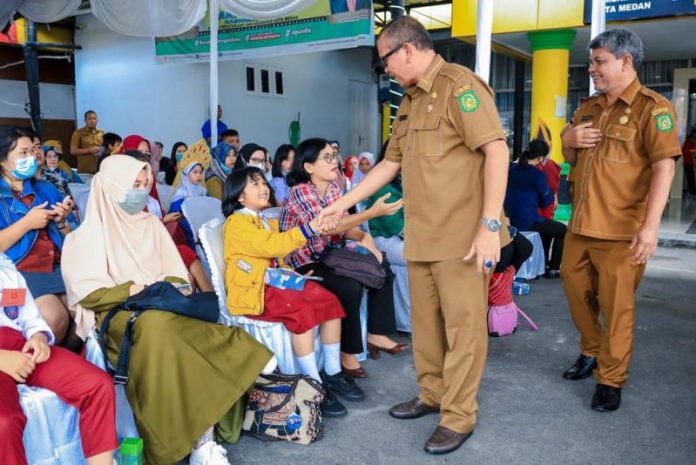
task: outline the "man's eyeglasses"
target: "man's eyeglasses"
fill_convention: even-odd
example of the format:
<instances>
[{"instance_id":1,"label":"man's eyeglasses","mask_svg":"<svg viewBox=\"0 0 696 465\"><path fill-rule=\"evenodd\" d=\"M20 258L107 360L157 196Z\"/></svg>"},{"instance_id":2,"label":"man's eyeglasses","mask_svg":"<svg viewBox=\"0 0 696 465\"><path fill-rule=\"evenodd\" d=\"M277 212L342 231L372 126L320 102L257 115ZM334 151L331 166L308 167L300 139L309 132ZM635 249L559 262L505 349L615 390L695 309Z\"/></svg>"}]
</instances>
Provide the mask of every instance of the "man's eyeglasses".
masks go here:
<instances>
[{"instance_id":1,"label":"man's eyeglasses","mask_svg":"<svg viewBox=\"0 0 696 465\"><path fill-rule=\"evenodd\" d=\"M379 58L380 64L383 68L387 68L388 64L387 60L393 55L403 48L403 46L407 43L411 42L410 40L408 41L402 42L402 43L392 49L384 55L380 57Z\"/></svg>"}]
</instances>

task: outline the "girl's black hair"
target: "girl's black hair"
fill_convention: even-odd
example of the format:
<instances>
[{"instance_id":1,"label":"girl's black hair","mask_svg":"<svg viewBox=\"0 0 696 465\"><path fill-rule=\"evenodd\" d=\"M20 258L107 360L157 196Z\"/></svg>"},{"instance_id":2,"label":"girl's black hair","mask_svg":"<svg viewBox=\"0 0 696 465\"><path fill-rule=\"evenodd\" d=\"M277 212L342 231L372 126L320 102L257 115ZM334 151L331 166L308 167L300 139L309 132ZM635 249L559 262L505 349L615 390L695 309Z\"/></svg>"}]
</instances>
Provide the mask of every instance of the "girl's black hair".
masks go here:
<instances>
[{"instance_id":1,"label":"girl's black hair","mask_svg":"<svg viewBox=\"0 0 696 465\"><path fill-rule=\"evenodd\" d=\"M0 125L0 162L6 161L10 152L16 148L18 140L23 137L27 137L33 139L26 131L16 126L10 125ZM0 168L1 173L2 168Z\"/></svg>"},{"instance_id":2,"label":"girl's black hair","mask_svg":"<svg viewBox=\"0 0 696 465\"><path fill-rule=\"evenodd\" d=\"M549 147L547 143L540 139L535 139L530 141L529 145L526 150L523 151L519 158L518 162L520 166L529 166L528 161L536 159L548 155L549 151Z\"/></svg>"},{"instance_id":3,"label":"girl's black hair","mask_svg":"<svg viewBox=\"0 0 696 465\"><path fill-rule=\"evenodd\" d=\"M283 177L282 167L282 163L288 159L290 153L295 151L295 147L290 144L283 144L278 147L275 154L272 166L272 177Z\"/></svg>"},{"instance_id":4,"label":"girl's black hair","mask_svg":"<svg viewBox=\"0 0 696 465\"><path fill-rule=\"evenodd\" d=\"M222 212L225 217L228 217L238 210L244 208L239 199L247 185L249 181L260 179L267 184L270 192L269 201L272 207L278 206L273 189L266 181L263 171L255 167L245 167L235 170L227 176L223 186L223 191Z\"/></svg>"},{"instance_id":5,"label":"girl's black hair","mask_svg":"<svg viewBox=\"0 0 696 465\"><path fill-rule=\"evenodd\" d=\"M117 134L116 133L108 132L103 135L103 141L102 145L105 149L109 149L109 145L114 145L114 146L122 142L122 138Z\"/></svg>"},{"instance_id":6,"label":"girl's black hair","mask_svg":"<svg viewBox=\"0 0 696 465\"><path fill-rule=\"evenodd\" d=\"M286 180L289 187L304 183L310 182L311 178L309 173L304 168L305 163L311 164L316 162L321 152L329 143L326 139L320 138L312 138L303 141L298 145L292 167L291 172L287 175Z\"/></svg>"},{"instance_id":7,"label":"girl's black hair","mask_svg":"<svg viewBox=\"0 0 696 465\"><path fill-rule=\"evenodd\" d=\"M187 144L181 141L177 141L172 147L170 158L172 160L176 163L176 152L179 147L184 146L187 150L188 148Z\"/></svg>"}]
</instances>

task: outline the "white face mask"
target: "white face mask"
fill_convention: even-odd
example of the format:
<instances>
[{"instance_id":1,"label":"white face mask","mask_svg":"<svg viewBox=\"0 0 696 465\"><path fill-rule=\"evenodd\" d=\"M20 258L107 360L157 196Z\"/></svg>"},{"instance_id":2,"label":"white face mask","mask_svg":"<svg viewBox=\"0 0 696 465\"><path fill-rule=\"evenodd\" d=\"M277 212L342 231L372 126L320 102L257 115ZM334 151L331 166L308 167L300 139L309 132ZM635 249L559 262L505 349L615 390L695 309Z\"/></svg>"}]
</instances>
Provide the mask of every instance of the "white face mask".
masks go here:
<instances>
[{"instance_id":1,"label":"white face mask","mask_svg":"<svg viewBox=\"0 0 696 465\"><path fill-rule=\"evenodd\" d=\"M266 171L266 168L265 163L262 162L257 164L249 162L248 166L258 168L264 172Z\"/></svg>"}]
</instances>

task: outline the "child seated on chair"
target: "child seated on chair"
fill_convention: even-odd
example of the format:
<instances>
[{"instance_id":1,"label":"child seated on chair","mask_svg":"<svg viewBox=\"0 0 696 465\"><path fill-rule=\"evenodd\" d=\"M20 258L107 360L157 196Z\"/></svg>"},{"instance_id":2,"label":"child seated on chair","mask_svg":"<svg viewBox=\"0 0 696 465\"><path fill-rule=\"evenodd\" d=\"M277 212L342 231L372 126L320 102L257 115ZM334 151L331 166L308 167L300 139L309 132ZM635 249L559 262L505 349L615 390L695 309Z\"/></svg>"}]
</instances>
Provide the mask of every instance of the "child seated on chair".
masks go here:
<instances>
[{"instance_id":1,"label":"child seated on chair","mask_svg":"<svg viewBox=\"0 0 696 465\"><path fill-rule=\"evenodd\" d=\"M327 395L321 407L326 416L342 416L348 412L333 394L338 393L348 400L363 400L364 394L354 381L342 372L340 362L340 342L341 320L345 315L337 297L312 281L306 281L302 290L282 289L265 284L264 279L267 269L282 266L281 258L293 250L302 247L310 237L320 235L324 225L336 221L330 217L321 222L318 217L285 232L280 233L277 220L263 218L261 212L270 205L271 191L261 170L255 167L248 167L232 172L225 181L222 209L227 218L224 228L225 283L228 311L233 315L245 315L267 321L283 323L292 334L292 345L302 373L324 383L327 388ZM314 329L319 326L324 361L323 372L320 376L314 352Z\"/></svg>"},{"instance_id":2,"label":"child seated on chair","mask_svg":"<svg viewBox=\"0 0 696 465\"><path fill-rule=\"evenodd\" d=\"M107 374L70 351L57 347L50 348L54 341L54 337L49 327L42 318L23 278L6 255L0 253L0 420L0 456L4 465L26 465L27 461L22 438L26 420L20 404L17 384L46 388L56 393L63 401L79 410L79 426L82 438L83 451L89 465L112 465L113 452L117 447L115 423L115 394L112 380Z\"/></svg>"}]
</instances>

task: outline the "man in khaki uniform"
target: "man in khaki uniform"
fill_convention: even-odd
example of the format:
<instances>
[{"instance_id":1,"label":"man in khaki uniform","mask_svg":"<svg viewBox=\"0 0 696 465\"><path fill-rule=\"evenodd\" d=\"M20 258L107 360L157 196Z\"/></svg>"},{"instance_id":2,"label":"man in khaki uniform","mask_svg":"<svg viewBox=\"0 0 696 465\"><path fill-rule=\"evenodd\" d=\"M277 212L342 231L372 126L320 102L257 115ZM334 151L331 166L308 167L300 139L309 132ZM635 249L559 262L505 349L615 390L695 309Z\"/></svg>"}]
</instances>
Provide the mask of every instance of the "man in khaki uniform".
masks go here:
<instances>
[{"instance_id":1,"label":"man in khaki uniform","mask_svg":"<svg viewBox=\"0 0 696 465\"><path fill-rule=\"evenodd\" d=\"M635 300L634 294L643 275L646 261L653 255L657 245L660 221L668 196L675 169L675 159L680 155L673 106L661 95L641 85L636 75L643 58L642 43L636 35L626 29L613 29L600 34L590 42L590 74L598 93L583 103L575 113L572 122L562 132L563 152L573 171L573 212L565 242L561 272L571 314L580 334L580 356L574 365L563 374L564 378L574 380L589 377L594 369L597 383L591 406L596 411L613 412L620 407L621 387L625 382L632 351ZM600 312L603 317L603 328L599 319Z\"/></svg>"},{"instance_id":2,"label":"man in khaki uniform","mask_svg":"<svg viewBox=\"0 0 696 465\"><path fill-rule=\"evenodd\" d=\"M77 165L78 172L93 174L97 172L97 156L102 146L104 131L96 127L98 120L96 112L89 110L84 115L85 126L74 131L71 138L71 154L77 158Z\"/></svg>"},{"instance_id":3,"label":"man in khaki uniform","mask_svg":"<svg viewBox=\"0 0 696 465\"><path fill-rule=\"evenodd\" d=\"M414 357L420 391L419 396L389 410L393 417L405 419L417 418L428 413L441 413L439 425L425 445L428 453L446 453L457 449L471 434L476 423L477 393L484 368L487 350L487 326L486 319L488 275L499 258L501 246L510 241L502 210L507 178L509 153L491 90L480 78L466 68L446 62L435 53L428 33L418 21L409 17L402 17L385 26L376 46L386 71L408 89L398 111L384 161L375 166L359 185L324 212L340 211L371 195L401 172L403 177L405 220L404 256L408 261Z\"/></svg>"}]
</instances>

